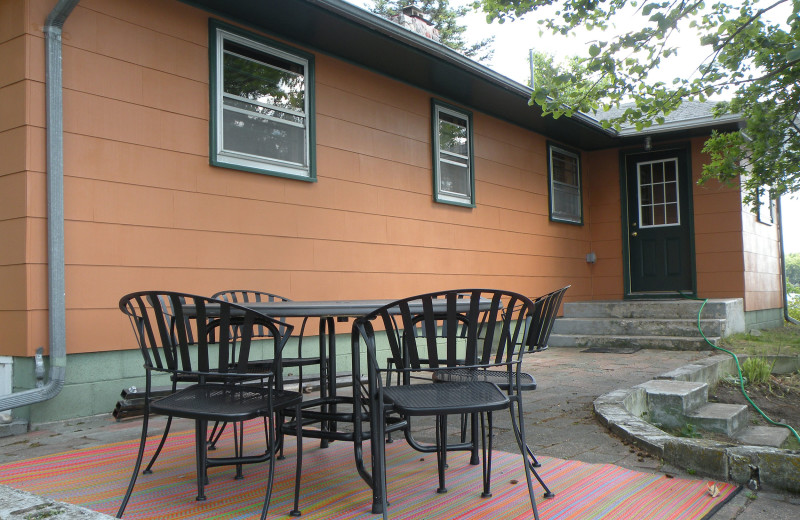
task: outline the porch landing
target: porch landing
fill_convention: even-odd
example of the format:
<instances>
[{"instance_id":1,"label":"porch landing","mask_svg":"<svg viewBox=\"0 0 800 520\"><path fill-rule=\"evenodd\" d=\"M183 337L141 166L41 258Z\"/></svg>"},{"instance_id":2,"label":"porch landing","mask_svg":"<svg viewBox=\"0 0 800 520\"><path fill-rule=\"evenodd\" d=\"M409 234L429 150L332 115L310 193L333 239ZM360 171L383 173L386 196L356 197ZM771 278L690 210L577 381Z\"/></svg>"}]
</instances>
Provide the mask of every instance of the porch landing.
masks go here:
<instances>
[{"instance_id":1,"label":"porch landing","mask_svg":"<svg viewBox=\"0 0 800 520\"><path fill-rule=\"evenodd\" d=\"M573 347L615 350L645 348L675 350L707 350L711 348L698 329L698 315L703 301L684 299L660 299L653 300L596 301L570 302L564 303L564 316L556 320L549 342L552 347ZM703 307L699 322L700 328L709 341L716 345L720 338L746 330L742 299L713 299Z\"/></svg>"}]
</instances>

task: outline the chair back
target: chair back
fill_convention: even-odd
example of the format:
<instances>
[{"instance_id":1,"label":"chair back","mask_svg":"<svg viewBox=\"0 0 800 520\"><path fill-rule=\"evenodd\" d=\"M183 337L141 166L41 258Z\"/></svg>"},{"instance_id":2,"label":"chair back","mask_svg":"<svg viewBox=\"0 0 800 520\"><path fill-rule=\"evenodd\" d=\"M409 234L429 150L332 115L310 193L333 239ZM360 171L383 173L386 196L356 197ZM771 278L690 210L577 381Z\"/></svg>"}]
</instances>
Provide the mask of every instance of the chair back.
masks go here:
<instances>
[{"instance_id":1,"label":"chair back","mask_svg":"<svg viewBox=\"0 0 800 520\"><path fill-rule=\"evenodd\" d=\"M568 285L562 288L541 296L534 301L534 308L531 321L531 328L526 345L528 351L538 351L546 349L550 334L564 295L571 285Z\"/></svg>"},{"instance_id":2,"label":"chair back","mask_svg":"<svg viewBox=\"0 0 800 520\"><path fill-rule=\"evenodd\" d=\"M414 370L438 370L444 368L510 363L516 361L521 353L516 346L526 343L533 303L523 295L502 290L468 289L428 293L398 300L382 307L356 321L354 325L365 337L374 336L374 323L385 329L390 352L388 357L391 366L386 366L384 357L378 357L374 342L366 341L371 376L380 373L388 377L393 370L401 372L404 383L408 384L407 375Z\"/></svg>"},{"instance_id":3,"label":"chair back","mask_svg":"<svg viewBox=\"0 0 800 520\"><path fill-rule=\"evenodd\" d=\"M268 330L278 353L283 343L283 337L280 331L281 327L290 335L293 327L231 302L184 293L159 291L143 291L129 294L121 298L118 306L130 319L146 368L181 374L194 373L202 381L206 375L213 374L215 378L248 374L252 340L260 329Z\"/></svg>"},{"instance_id":4,"label":"chair back","mask_svg":"<svg viewBox=\"0 0 800 520\"><path fill-rule=\"evenodd\" d=\"M243 290L226 290L215 293L211 298L219 299L234 303L245 305L252 302L274 302L291 301L290 299L276 294L253 290ZM279 330L282 336L287 337L285 333L286 319L275 319L280 323ZM269 330L261 328L257 332L258 337L269 337Z\"/></svg>"}]
</instances>

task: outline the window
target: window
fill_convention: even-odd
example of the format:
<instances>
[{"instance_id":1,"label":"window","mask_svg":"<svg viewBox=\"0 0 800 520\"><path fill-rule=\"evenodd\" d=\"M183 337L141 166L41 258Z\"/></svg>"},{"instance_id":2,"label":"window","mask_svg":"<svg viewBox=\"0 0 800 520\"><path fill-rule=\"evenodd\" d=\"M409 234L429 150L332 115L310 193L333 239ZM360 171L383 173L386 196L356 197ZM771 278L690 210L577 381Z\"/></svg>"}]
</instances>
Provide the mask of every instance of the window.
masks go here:
<instances>
[{"instance_id":1,"label":"window","mask_svg":"<svg viewBox=\"0 0 800 520\"><path fill-rule=\"evenodd\" d=\"M680 209L679 190L677 172L678 164L677 159L672 158L665 160L648 161L637 164L639 196L639 220L641 228L680 225Z\"/></svg>"},{"instance_id":2,"label":"window","mask_svg":"<svg viewBox=\"0 0 800 520\"><path fill-rule=\"evenodd\" d=\"M434 199L438 202L473 207L475 202L472 142L472 114L433 100L433 145Z\"/></svg>"},{"instance_id":3,"label":"window","mask_svg":"<svg viewBox=\"0 0 800 520\"><path fill-rule=\"evenodd\" d=\"M210 84L211 88L211 161L213 165L310 180L314 180L313 67L313 56L278 44L212 20L210 28L211 40Z\"/></svg>"},{"instance_id":4,"label":"window","mask_svg":"<svg viewBox=\"0 0 800 520\"><path fill-rule=\"evenodd\" d=\"M758 189L757 195L758 195L756 204L757 204L756 212L758 221L762 223L770 225L774 224L774 208L775 204L773 199L771 198L770 189L768 186L763 186Z\"/></svg>"},{"instance_id":5,"label":"window","mask_svg":"<svg viewBox=\"0 0 800 520\"><path fill-rule=\"evenodd\" d=\"M579 154L548 143L548 160L549 174L548 179L549 187L550 219L554 221L582 224L582 206L580 160Z\"/></svg>"}]
</instances>

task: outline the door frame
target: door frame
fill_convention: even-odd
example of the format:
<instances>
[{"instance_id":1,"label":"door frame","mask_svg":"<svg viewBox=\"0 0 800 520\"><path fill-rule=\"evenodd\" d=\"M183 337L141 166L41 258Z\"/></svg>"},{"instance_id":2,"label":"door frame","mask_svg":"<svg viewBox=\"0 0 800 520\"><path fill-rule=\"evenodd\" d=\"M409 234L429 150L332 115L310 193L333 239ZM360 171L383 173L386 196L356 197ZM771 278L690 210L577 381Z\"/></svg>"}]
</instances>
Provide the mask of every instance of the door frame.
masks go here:
<instances>
[{"instance_id":1,"label":"door frame","mask_svg":"<svg viewBox=\"0 0 800 520\"><path fill-rule=\"evenodd\" d=\"M688 246L690 258L691 293L683 296L694 298L697 296L697 283L693 197L694 180L691 161L692 155L690 142L678 142L654 147L647 151L644 147L623 149L619 150L619 168L622 254L623 274L623 299L673 299L680 296L675 292L651 292L631 293L630 265L629 228L627 176L626 166L628 157L634 155L646 156L652 154L674 151L676 155L682 155L686 165L686 177L689 183L687 192L688 196L685 202L688 216Z\"/></svg>"}]
</instances>

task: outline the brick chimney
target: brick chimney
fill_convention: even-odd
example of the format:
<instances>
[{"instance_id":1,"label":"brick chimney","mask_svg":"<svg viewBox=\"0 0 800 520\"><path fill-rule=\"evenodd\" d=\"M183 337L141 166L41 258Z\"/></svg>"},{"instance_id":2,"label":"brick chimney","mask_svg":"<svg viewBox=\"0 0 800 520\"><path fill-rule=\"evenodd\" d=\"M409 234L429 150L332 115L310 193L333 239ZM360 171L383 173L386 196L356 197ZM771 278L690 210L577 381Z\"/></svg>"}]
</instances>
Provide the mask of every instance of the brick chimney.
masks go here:
<instances>
[{"instance_id":1,"label":"brick chimney","mask_svg":"<svg viewBox=\"0 0 800 520\"><path fill-rule=\"evenodd\" d=\"M411 5L403 8L402 12L389 18L392 21L400 25L409 30L426 37L439 43L440 39L439 32L431 22L425 19L422 11L415 6Z\"/></svg>"}]
</instances>

